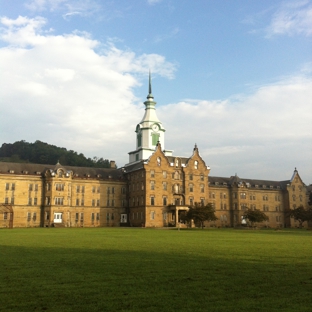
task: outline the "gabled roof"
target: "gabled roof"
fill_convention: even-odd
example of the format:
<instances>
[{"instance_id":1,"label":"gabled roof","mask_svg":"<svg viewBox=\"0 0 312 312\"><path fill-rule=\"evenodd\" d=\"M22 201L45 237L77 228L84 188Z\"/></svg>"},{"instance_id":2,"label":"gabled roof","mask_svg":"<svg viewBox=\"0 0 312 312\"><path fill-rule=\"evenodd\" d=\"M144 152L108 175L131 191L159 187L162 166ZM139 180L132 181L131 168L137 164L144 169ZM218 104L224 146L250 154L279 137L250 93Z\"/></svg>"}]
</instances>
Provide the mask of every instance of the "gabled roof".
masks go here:
<instances>
[{"instance_id":1,"label":"gabled roof","mask_svg":"<svg viewBox=\"0 0 312 312\"><path fill-rule=\"evenodd\" d=\"M236 175L234 176L229 177L231 178L223 177L219 177L209 176L208 179L210 186L218 185L219 186L231 186L235 184L239 184L241 183L246 185L251 188L268 189L272 188L273 186L273 189L286 189L287 184L289 184L291 180L281 181L264 180L254 179L250 179L240 178Z\"/></svg>"},{"instance_id":2,"label":"gabled roof","mask_svg":"<svg viewBox=\"0 0 312 312\"><path fill-rule=\"evenodd\" d=\"M55 172L60 169L62 169L66 172L70 171L78 177L83 177L90 176L90 178L114 179L118 180L122 179L123 174L121 169L109 168L98 168L88 167L66 166L62 166L61 164L53 165L36 164L28 163L20 163L4 162L0 162L0 174L6 174L11 172L15 174L27 174L32 175L39 174L43 175L47 170L51 170Z\"/></svg>"}]
</instances>

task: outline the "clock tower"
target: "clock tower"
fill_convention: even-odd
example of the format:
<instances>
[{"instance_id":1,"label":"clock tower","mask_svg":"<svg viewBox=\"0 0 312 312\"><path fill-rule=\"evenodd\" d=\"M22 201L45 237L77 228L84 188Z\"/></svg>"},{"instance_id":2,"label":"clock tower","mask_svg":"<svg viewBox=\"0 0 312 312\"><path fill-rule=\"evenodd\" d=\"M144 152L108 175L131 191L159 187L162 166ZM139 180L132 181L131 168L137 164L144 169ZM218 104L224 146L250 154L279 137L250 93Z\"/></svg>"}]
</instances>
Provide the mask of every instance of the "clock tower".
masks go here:
<instances>
[{"instance_id":1,"label":"clock tower","mask_svg":"<svg viewBox=\"0 0 312 312\"><path fill-rule=\"evenodd\" d=\"M144 103L145 107L145 113L142 120L136 127L135 134L136 132L136 150L129 153L129 163L131 163L142 160L148 159L155 151L156 146L158 142L160 143L162 148L164 148L164 139L165 129L160 121L157 116L155 107L156 103L152 94L151 78L151 74L149 72L149 88L148 92L147 99ZM172 155L172 151L163 151L167 157Z\"/></svg>"}]
</instances>

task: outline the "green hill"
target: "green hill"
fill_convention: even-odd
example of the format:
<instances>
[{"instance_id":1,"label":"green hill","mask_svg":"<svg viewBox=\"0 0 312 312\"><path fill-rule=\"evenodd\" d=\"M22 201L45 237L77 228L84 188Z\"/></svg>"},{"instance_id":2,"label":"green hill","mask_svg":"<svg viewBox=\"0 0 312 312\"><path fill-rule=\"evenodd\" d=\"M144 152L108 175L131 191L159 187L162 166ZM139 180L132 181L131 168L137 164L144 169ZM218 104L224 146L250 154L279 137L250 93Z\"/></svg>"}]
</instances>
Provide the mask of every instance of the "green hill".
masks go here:
<instances>
[{"instance_id":1,"label":"green hill","mask_svg":"<svg viewBox=\"0 0 312 312\"><path fill-rule=\"evenodd\" d=\"M82 153L78 154L78 153L72 150L68 150L65 148L58 147L38 140L33 143L28 143L23 140L12 143L3 143L0 149L0 161L11 162L16 162L20 163L25 162L29 163L46 164L55 165L59 161L63 165L85 167L110 168L110 163L108 159L106 159L95 157L93 159L85 157Z\"/></svg>"}]
</instances>

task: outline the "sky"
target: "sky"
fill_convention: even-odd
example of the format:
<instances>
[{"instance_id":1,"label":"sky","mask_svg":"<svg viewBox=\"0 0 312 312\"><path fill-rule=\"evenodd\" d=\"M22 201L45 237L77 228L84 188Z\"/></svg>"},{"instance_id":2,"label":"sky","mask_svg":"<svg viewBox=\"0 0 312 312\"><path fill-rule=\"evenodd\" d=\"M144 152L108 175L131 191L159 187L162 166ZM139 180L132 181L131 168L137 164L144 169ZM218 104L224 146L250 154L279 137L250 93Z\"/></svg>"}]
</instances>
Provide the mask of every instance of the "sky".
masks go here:
<instances>
[{"instance_id":1,"label":"sky","mask_svg":"<svg viewBox=\"0 0 312 312\"><path fill-rule=\"evenodd\" d=\"M0 0L0 106L0 144L24 140L28 142L42 141L82 153L87 157L100 157L116 161L118 168L128 163L128 152L135 150L135 127L143 118L148 87L148 71L152 72L152 86L158 116L166 130L164 148L172 150L176 156L191 157L195 142L204 161L211 169L210 175L229 177L236 174L242 178L273 180L277 181L290 179L296 167L305 184L312 182L312 0L283 1L260 0L197 0Z\"/></svg>"}]
</instances>

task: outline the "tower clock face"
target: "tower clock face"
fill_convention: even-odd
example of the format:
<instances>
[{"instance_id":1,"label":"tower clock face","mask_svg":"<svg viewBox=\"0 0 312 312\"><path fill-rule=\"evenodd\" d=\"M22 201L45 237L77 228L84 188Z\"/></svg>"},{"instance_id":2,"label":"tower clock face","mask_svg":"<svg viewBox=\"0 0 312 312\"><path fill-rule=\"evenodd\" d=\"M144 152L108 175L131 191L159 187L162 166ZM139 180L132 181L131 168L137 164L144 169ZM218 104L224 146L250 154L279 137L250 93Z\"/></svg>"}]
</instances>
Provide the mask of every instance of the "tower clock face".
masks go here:
<instances>
[{"instance_id":1,"label":"tower clock face","mask_svg":"<svg viewBox=\"0 0 312 312\"><path fill-rule=\"evenodd\" d=\"M159 130L159 126L156 124L155 123L152 127L152 130L156 132Z\"/></svg>"}]
</instances>

